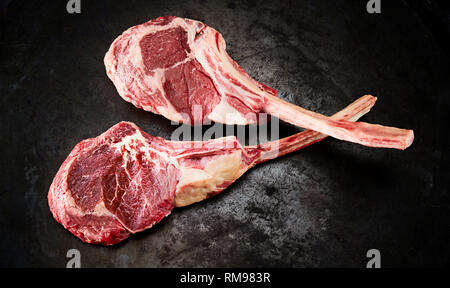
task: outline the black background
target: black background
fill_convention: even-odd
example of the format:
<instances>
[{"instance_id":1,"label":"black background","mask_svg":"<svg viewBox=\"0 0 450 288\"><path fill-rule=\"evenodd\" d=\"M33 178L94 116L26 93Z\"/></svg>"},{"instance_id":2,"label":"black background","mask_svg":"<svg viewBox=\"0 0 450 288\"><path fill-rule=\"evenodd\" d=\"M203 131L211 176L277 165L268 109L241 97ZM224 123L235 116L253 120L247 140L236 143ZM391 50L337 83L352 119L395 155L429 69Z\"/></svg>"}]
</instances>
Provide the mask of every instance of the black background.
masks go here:
<instances>
[{"instance_id":1,"label":"black background","mask_svg":"<svg viewBox=\"0 0 450 288\"><path fill-rule=\"evenodd\" d=\"M382 1L382 14L367 14L365 1L112 1L82 1L82 14L67 14L65 1L26 1L14 0L1 3L0 72L1 117L0 266L65 267L67 249L75 248L80 250L84 267L365 267L367 249L375 248L381 251L383 267L412 266L442 266L450 264L449 183L448 114L450 106L449 8L445 1ZM227 42L227 51L252 77L279 90L280 97L309 109L330 115L364 94L370 93L378 97L378 103L362 121L414 129L416 140L407 151L368 148L332 139L254 168L219 196L183 209L175 209L171 215L153 228L138 234L114 247L102 247L84 244L53 220L46 201L48 188L60 165L76 143L83 139L96 136L121 120L133 121L150 134L167 138L176 127L163 117L140 110L122 100L105 74L103 57L112 41L127 28L162 15L173 15L200 20L220 31ZM297 128L282 123L281 136L296 133Z\"/></svg>"}]
</instances>

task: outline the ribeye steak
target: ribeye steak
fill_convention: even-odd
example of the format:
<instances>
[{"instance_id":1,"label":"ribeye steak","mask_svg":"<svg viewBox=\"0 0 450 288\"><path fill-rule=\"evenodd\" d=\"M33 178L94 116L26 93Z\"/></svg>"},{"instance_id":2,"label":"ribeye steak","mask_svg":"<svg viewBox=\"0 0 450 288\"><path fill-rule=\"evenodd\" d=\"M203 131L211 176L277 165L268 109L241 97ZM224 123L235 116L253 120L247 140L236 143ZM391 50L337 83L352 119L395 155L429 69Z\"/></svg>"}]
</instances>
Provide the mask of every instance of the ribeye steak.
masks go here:
<instances>
[{"instance_id":1,"label":"ribeye steak","mask_svg":"<svg viewBox=\"0 0 450 288\"><path fill-rule=\"evenodd\" d=\"M207 198L217 194L227 187L254 165L299 149L321 140L327 136L314 131L308 130L283 139L254 146L242 147L234 136L198 142L178 141L168 141L159 137L154 137L144 132L133 123L120 122L96 138L84 140L77 144L59 169L51 185L48 195L49 207L55 219L76 236L85 242L107 245L118 243L133 233L149 228L171 212L174 206L184 206ZM344 119L355 121L370 110L377 98L365 95L331 118L336 119Z\"/></svg>"},{"instance_id":2,"label":"ribeye steak","mask_svg":"<svg viewBox=\"0 0 450 288\"><path fill-rule=\"evenodd\" d=\"M145 110L160 114L171 120L193 124L202 124L209 120L221 123L243 125L257 122L259 113L263 112L274 115L292 124L326 134L339 139L374 147L384 147L402 149L406 148L413 142L413 131L359 122L355 123L344 120L336 120L291 104L277 97L277 91L251 78L226 52L224 39L218 31L198 21L171 16L163 17L129 28L112 43L104 59L107 74L113 82L122 98Z\"/></svg>"}]
</instances>

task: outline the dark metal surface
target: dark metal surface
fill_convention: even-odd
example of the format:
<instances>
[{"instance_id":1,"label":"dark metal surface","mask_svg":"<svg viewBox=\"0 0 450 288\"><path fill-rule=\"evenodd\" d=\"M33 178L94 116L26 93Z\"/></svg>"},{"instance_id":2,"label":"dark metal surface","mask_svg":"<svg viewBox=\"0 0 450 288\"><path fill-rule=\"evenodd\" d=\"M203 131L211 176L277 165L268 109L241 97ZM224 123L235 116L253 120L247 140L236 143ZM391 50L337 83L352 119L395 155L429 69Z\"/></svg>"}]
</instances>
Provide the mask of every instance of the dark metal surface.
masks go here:
<instances>
[{"instance_id":1,"label":"dark metal surface","mask_svg":"<svg viewBox=\"0 0 450 288\"><path fill-rule=\"evenodd\" d=\"M374 248L381 250L383 266L440 266L449 264L449 166L448 133L450 92L449 59L429 28L405 1L383 1L382 14L367 14L365 1L233 1L82 1L82 13L70 15L66 11L66 1L17 1L5 1L1 13L1 68L0 72L1 128L0 266L40 266L65 267L67 249L80 249L83 267L221 267L225 266L258 267L365 266L367 249ZM252 77L277 89L284 99L318 112L332 114L363 94L375 94L380 100L363 121L414 129L416 137L414 144L406 151L374 149L330 139L298 152L254 168L219 196L186 208L178 209L156 226L114 247L103 247L84 244L68 232L52 218L47 205L47 190L58 168L76 143L83 139L96 136L121 120L133 121L150 134L168 138L176 127L163 117L139 110L121 99L105 74L103 57L114 38L129 27L163 15L175 15L200 20L220 31L226 40L229 53ZM283 124L281 136L296 133L296 128Z\"/></svg>"}]
</instances>

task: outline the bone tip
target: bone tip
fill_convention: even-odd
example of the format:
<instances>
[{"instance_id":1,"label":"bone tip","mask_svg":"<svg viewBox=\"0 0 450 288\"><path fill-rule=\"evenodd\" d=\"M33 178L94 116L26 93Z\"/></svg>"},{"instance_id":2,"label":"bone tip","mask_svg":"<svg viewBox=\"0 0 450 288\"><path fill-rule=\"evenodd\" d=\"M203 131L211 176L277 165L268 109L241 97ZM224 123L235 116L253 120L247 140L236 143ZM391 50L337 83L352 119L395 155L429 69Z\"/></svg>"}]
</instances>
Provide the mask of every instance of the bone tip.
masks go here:
<instances>
[{"instance_id":1,"label":"bone tip","mask_svg":"<svg viewBox=\"0 0 450 288\"><path fill-rule=\"evenodd\" d=\"M413 142L414 138L414 134L413 130L409 130L407 141L406 145L407 144L406 148L407 147L409 147Z\"/></svg>"},{"instance_id":2,"label":"bone tip","mask_svg":"<svg viewBox=\"0 0 450 288\"><path fill-rule=\"evenodd\" d=\"M377 97L370 94L366 94L366 95L363 96L365 97L369 97L373 99L375 102L377 99Z\"/></svg>"},{"instance_id":3,"label":"bone tip","mask_svg":"<svg viewBox=\"0 0 450 288\"><path fill-rule=\"evenodd\" d=\"M406 137L405 141L405 145L402 150L406 149L407 148L413 143L414 139L414 134L413 130L406 130L408 131Z\"/></svg>"}]
</instances>

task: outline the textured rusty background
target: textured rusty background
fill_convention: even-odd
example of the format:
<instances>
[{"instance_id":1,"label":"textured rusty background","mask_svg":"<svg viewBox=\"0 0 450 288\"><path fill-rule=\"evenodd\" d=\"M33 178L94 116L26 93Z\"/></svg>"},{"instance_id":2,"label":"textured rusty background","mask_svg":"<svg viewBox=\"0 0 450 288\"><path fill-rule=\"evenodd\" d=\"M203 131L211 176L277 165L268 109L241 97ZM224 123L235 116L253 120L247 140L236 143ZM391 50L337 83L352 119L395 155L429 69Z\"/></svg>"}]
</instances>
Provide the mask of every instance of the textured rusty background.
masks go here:
<instances>
[{"instance_id":1,"label":"textured rusty background","mask_svg":"<svg viewBox=\"0 0 450 288\"><path fill-rule=\"evenodd\" d=\"M436 36L433 29L411 8L410 1L382 1L382 14L370 15L365 10L366 1L150 1L82 1L82 13L70 15L65 10L66 1L17 1L5 1L1 6L0 109L1 117L0 266L40 266L65 267L67 249L80 249L83 267L282 267L365 266L367 249L374 248L381 250L383 266L439 266L449 264L449 169L448 129L450 105L450 64L445 34ZM96 136L121 120L133 121L150 134L168 138L175 127L163 117L139 110L121 99L105 74L103 57L114 38L131 26L162 15L175 15L200 20L219 30L227 41L228 52L254 78L280 91L280 97L314 111L331 114L363 94L371 93L380 99L363 121L414 129L416 138L412 147L405 151L374 149L330 139L298 152L254 168L219 196L183 209L175 209L171 215L153 228L137 235L115 247L102 247L84 244L51 218L46 199L48 188L58 168L76 143L85 138ZM283 123L281 135L290 135L299 130Z\"/></svg>"}]
</instances>

